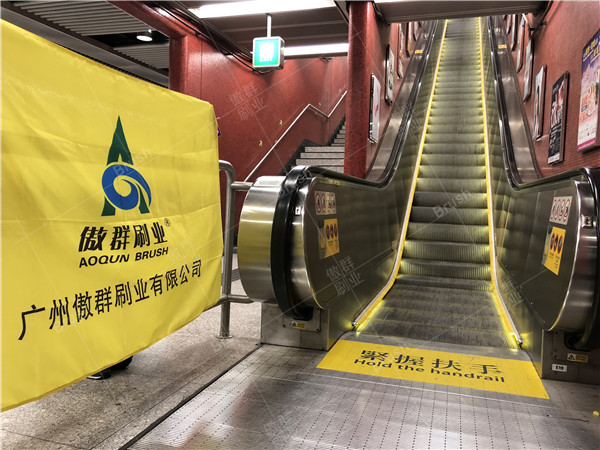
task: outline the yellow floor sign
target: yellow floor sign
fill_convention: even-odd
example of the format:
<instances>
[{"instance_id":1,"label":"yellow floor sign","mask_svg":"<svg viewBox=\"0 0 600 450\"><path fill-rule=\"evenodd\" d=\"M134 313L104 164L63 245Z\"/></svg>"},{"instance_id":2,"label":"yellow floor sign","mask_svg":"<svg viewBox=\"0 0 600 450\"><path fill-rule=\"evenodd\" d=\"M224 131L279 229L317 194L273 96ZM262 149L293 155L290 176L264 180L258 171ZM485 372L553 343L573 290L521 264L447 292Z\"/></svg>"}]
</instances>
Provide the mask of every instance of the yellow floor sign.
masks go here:
<instances>
[{"instance_id":1,"label":"yellow floor sign","mask_svg":"<svg viewBox=\"0 0 600 450\"><path fill-rule=\"evenodd\" d=\"M437 351L340 340L334 346L316 368L367 375L470 388L538 398L549 398L531 362L508 359L461 354Z\"/></svg>"}]
</instances>

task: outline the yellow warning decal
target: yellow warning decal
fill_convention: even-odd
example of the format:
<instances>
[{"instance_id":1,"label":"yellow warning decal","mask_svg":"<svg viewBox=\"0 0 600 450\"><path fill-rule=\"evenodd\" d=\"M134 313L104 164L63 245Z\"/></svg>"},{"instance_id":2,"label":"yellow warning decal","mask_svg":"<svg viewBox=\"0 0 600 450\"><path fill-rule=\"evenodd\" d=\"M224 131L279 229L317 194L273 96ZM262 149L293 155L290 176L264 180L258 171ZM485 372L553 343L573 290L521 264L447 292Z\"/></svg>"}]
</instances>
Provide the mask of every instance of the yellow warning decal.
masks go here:
<instances>
[{"instance_id":1,"label":"yellow warning decal","mask_svg":"<svg viewBox=\"0 0 600 450\"><path fill-rule=\"evenodd\" d=\"M565 234L565 229L552 226L549 226L546 238L542 264L555 274L558 276L562 254L562 250L564 246Z\"/></svg>"},{"instance_id":2,"label":"yellow warning decal","mask_svg":"<svg viewBox=\"0 0 600 450\"><path fill-rule=\"evenodd\" d=\"M327 219L320 223L319 234L319 240L320 258L322 259L336 254L340 252L338 222L337 218L333 219Z\"/></svg>"},{"instance_id":3,"label":"yellow warning decal","mask_svg":"<svg viewBox=\"0 0 600 450\"><path fill-rule=\"evenodd\" d=\"M499 44L498 47L498 49L507 49L507 45L505 44Z\"/></svg>"},{"instance_id":4,"label":"yellow warning decal","mask_svg":"<svg viewBox=\"0 0 600 450\"><path fill-rule=\"evenodd\" d=\"M539 398L549 398L531 362L483 356L479 356L446 352L340 340L334 346L316 368L374 376L469 388Z\"/></svg>"}]
</instances>

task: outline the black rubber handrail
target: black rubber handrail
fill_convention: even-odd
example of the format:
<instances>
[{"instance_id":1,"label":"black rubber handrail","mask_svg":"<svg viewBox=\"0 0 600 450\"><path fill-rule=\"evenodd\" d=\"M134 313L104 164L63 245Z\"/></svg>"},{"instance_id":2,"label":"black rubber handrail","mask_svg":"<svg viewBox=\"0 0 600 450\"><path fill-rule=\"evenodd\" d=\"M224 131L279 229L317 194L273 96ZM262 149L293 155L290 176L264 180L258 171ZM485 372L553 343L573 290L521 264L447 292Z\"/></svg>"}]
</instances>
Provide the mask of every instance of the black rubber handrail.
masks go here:
<instances>
[{"instance_id":1,"label":"black rubber handrail","mask_svg":"<svg viewBox=\"0 0 600 450\"><path fill-rule=\"evenodd\" d=\"M526 190L542 186L549 186L553 183L579 178L588 183L593 195L595 210L595 223L597 242L600 242L600 228L597 223L600 216L600 168L583 167L574 169L558 174L525 183L519 182L514 173L516 165L514 159L513 149L504 90L498 69L499 65L497 49L497 40L493 31L494 27L491 16L488 20L488 32L493 57L492 59L493 71L496 83L498 110L504 125L502 128L506 146L503 152L505 170L509 184L516 191ZM582 333L571 334L565 343L577 350L592 350L600 347L600 284L597 280L600 280L600 245L597 245L597 272L591 311Z\"/></svg>"}]
</instances>

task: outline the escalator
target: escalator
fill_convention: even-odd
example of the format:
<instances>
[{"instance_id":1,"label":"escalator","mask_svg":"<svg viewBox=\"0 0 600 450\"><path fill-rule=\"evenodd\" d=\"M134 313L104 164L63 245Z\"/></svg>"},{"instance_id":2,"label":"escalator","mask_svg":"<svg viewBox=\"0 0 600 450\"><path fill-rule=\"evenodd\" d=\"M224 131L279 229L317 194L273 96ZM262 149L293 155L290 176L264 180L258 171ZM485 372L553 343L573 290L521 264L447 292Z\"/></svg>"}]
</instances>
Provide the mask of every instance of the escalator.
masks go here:
<instances>
[{"instance_id":1,"label":"escalator","mask_svg":"<svg viewBox=\"0 0 600 450\"><path fill-rule=\"evenodd\" d=\"M477 21L472 19L449 21L443 47L427 125L423 149L396 286L388 293L382 306L361 331L365 333L461 344L512 348L516 343L508 338L491 291L491 283L487 183L485 158L484 125Z\"/></svg>"},{"instance_id":2,"label":"escalator","mask_svg":"<svg viewBox=\"0 0 600 450\"><path fill-rule=\"evenodd\" d=\"M249 297L262 302L262 343L327 350L350 329L364 335L514 350L521 343L542 376L553 376L553 358L565 359L568 351L593 351L600 346L600 291L596 283L598 250L599 171L585 168L540 180L506 42L501 18L428 22L419 40L369 174L362 180L314 167L296 167L285 177L261 177L253 186L244 202L238 238L238 252L241 280ZM552 233L565 235L560 257L552 271L545 262ZM560 199L572 201L567 220L560 224L552 222L551 209ZM580 367L573 375L580 380L594 380L593 368L587 372Z\"/></svg>"}]
</instances>

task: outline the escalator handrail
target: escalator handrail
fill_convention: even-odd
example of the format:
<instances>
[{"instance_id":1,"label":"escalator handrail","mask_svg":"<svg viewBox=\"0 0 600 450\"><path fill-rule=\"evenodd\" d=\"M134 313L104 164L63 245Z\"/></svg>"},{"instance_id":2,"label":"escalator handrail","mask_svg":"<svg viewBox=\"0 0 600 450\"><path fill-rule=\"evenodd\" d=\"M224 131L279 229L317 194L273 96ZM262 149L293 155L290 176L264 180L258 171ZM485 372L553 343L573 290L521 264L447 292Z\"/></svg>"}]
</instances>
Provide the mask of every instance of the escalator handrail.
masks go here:
<instances>
[{"instance_id":1,"label":"escalator handrail","mask_svg":"<svg viewBox=\"0 0 600 450\"><path fill-rule=\"evenodd\" d=\"M488 33L491 47L493 72L495 80L496 96L499 114L503 124L502 133L506 147L503 152L504 167L509 184L516 192L544 186L549 186L556 183L575 179L579 179L589 184L593 197L596 215L594 225L596 229L596 240L600 243L600 229L597 222L600 215L600 169L596 168L583 167L577 168L558 174L528 182L518 182L518 176L514 174L515 165L512 151L513 147L507 106L504 95L504 89L499 71L498 47L491 16L488 20ZM596 348L600 347L600 283L596 281L593 297L591 311L582 334L577 341L571 344L574 348L583 350ZM596 279L600 281L600 264L597 264L597 274ZM597 249L596 261L600 261L600 244Z\"/></svg>"},{"instance_id":2,"label":"escalator handrail","mask_svg":"<svg viewBox=\"0 0 600 450\"><path fill-rule=\"evenodd\" d=\"M313 310L293 303L291 288L292 284L291 275L292 225L294 218L293 208L300 189L311 181L312 177L317 175L366 187L379 188L389 183L393 177L394 171L389 164L386 169L387 174L378 181L371 181L336 172L317 166L296 166L287 174L282 183L276 203L274 211L271 234L271 253L270 257L271 271L271 277L276 300L281 310L288 315L301 320L310 320ZM398 160L407 134L411 114L419 92L421 82L436 33L437 23L432 23L432 30L426 43L410 94L407 103L390 159Z\"/></svg>"}]
</instances>

